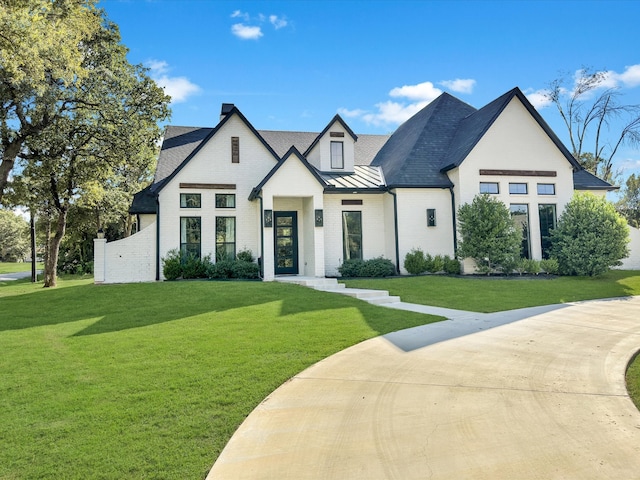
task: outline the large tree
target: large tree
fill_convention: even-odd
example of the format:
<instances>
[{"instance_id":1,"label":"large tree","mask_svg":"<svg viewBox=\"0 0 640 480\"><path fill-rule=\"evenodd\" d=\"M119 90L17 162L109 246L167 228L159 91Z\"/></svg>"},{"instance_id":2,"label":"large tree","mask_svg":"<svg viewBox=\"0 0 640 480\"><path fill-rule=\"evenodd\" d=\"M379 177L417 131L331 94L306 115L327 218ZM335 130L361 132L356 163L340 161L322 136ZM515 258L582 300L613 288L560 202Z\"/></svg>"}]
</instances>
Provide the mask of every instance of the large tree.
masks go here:
<instances>
[{"instance_id":1,"label":"large tree","mask_svg":"<svg viewBox=\"0 0 640 480\"><path fill-rule=\"evenodd\" d=\"M614 205L602 197L589 193L577 193L565 207L564 211L558 221L557 227L551 232L552 240L552 257L558 260L560 274L566 275L593 276L604 273L611 267L621 265L621 260L628 256L629 229L625 220L616 211Z\"/></svg>"},{"instance_id":2,"label":"large tree","mask_svg":"<svg viewBox=\"0 0 640 480\"><path fill-rule=\"evenodd\" d=\"M628 177L622 190L622 197L616 205L618 210L626 219L629 224L630 225L636 228L640 228L640 175L633 174Z\"/></svg>"},{"instance_id":3,"label":"large tree","mask_svg":"<svg viewBox=\"0 0 640 480\"><path fill-rule=\"evenodd\" d=\"M608 87L609 73L583 68L574 75L564 75L551 82L545 96L557 109L567 129L573 155L588 170L595 175L611 183L614 179L613 162L615 156L622 145L640 145L640 105L628 105L623 102L621 92L616 87Z\"/></svg>"},{"instance_id":4,"label":"large tree","mask_svg":"<svg viewBox=\"0 0 640 480\"><path fill-rule=\"evenodd\" d=\"M52 119L39 133L26 139L19 157L20 174L16 176L14 190L18 196L23 195L24 204L36 209L47 221L49 231L45 257L45 286L55 286L59 248L65 234L68 215L73 205L93 194L96 184L109 185L118 172L126 171L130 165L137 170L141 152L152 152L160 135L158 121L168 118L168 97L148 76L144 67L130 65L126 58L127 49L121 44L118 28L103 17L101 28L78 47L84 51L82 67L92 74L67 84L58 83L56 88L50 87L48 97L40 97L38 109ZM145 161L150 162L153 157L147 156Z\"/></svg>"},{"instance_id":5,"label":"large tree","mask_svg":"<svg viewBox=\"0 0 640 480\"><path fill-rule=\"evenodd\" d=\"M56 116L75 106L60 95L61 91L73 84L77 85L90 74L86 60L88 50L81 47L100 30L102 19L94 0L0 0L0 203L4 194L9 175L27 140L40 134L43 130L56 121ZM45 107L57 101L66 103L56 110Z\"/></svg>"},{"instance_id":6,"label":"large tree","mask_svg":"<svg viewBox=\"0 0 640 480\"><path fill-rule=\"evenodd\" d=\"M0 209L0 261L12 262L24 260L29 253L29 227L27 222L21 217L17 215L12 211L4 210Z\"/></svg>"},{"instance_id":7,"label":"large tree","mask_svg":"<svg viewBox=\"0 0 640 480\"><path fill-rule=\"evenodd\" d=\"M462 238L458 245L457 257L464 258L470 257L474 259L478 271L485 273L490 273L500 266L511 265L520 257L520 251L522 240L522 234L515 226L508 208L500 201L485 194L475 196L471 204L463 204L458 211L458 230Z\"/></svg>"}]
</instances>

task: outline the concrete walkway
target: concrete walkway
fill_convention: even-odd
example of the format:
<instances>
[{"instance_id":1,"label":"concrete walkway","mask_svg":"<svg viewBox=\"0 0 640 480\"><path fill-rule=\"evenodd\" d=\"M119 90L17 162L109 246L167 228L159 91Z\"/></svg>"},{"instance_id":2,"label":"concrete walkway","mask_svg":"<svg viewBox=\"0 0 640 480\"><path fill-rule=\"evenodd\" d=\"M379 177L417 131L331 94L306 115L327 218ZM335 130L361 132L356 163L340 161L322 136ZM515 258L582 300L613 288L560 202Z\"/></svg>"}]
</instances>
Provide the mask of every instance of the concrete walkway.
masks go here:
<instances>
[{"instance_id":1,"label":"concrete walkway","mask_svg":"<svg viewBox=\"0 0 640 480\"><path fill-rule=\"evenodd\" d=\"M4 274L0 273L0 281L11 281L26 278L30 278L31 276L31 271L26 271L28 272L5 273Z\"/></svg>"},{"instance_id":2,"label":"concrete walkway","mask_svg":"<svg viewBox=\"0 0 640 480\"><path fill-rule=\"evenodd\" d=\"M491 479L640 479L640 414L627 395L624 376L627 363L640 347L640 296L486 314L436 310L454 319L370 339L317 363L277 389L254 410L236 432L209 473L208 479ZM398 303L389 307L437 313L432 308Z\"/></svg>"}]
</instances>

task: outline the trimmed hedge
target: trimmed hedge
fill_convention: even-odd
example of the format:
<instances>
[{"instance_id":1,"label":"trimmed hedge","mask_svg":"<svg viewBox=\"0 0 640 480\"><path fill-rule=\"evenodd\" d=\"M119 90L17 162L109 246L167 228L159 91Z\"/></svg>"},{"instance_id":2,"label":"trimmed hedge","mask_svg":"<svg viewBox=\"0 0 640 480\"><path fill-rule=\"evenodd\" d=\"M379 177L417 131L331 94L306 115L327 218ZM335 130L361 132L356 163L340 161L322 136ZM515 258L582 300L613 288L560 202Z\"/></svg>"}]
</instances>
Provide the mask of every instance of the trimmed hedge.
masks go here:
<instances>
[{"instance_id":1,"label":"trimmed hedge","mask_svg":"<svg viewBox=\"0 0 640 480\"><path fill-rule=\"evenodd\" d=\"M359 259L346 260L338 269L338 270L343 277L386 277L396 275L396 267L391 261L382 257L378 257L364 261Z\"/></svg>"}]
</instances>

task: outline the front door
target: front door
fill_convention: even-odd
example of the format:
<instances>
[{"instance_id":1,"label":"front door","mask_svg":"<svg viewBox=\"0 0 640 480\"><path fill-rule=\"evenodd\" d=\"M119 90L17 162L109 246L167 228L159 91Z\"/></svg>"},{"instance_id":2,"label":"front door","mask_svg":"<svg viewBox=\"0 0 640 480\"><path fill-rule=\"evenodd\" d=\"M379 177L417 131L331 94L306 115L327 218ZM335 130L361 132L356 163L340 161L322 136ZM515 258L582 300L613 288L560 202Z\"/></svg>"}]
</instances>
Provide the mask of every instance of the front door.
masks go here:
<instances>
[{"instance_id":1,"label":"front door","mask_svg":"<svg viewBox=\"0 0 640 480\"><path fill-rule=\"evenodd\" d=\"M293 211L287 212L283 211L273 213L275 226L274 230L275 260L275 274L298 274L298 247L297 224L297 212Z\"/></svg>"}]
</instances>

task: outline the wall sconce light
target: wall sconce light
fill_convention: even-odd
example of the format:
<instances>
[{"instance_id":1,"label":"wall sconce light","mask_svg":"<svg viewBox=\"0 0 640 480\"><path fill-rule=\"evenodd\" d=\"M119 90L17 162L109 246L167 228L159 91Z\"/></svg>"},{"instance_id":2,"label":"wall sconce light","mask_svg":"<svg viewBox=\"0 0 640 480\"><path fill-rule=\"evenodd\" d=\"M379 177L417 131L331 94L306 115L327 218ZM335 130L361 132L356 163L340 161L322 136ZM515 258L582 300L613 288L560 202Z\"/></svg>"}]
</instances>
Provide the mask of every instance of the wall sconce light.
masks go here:
<instances>
[{"instance_id":1,"label":"wall sconce light","mask_svg":"<svg viewBox=\"0 0 640 480\"><path fill-rule=\"evenodd\" d=\"M435 227L436 225L436 210L434 209L427 209L427 226L430 227Z\"/></svg>"},{"instance_id":2,"label":"wall sconce light","mask_svg":"<svg viewBox=\"0 0 640 480\"><path fill-rule=\"evenodd\" d=\"M273 227L273 214L272 210L264 210L264 227L269 227L269 228Z\"/></svg>"},{"instance_id":3,"label":"wall sconce light","mask_svg":"<svg viewBox=\"0 0 640 480\"><path fill-rule=\"evenodd\" d=\"M323 210L321 209L316 209L315 212L315 226L318 227L322 227L323 225Z\"/></svg>"}]
</instances>

